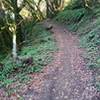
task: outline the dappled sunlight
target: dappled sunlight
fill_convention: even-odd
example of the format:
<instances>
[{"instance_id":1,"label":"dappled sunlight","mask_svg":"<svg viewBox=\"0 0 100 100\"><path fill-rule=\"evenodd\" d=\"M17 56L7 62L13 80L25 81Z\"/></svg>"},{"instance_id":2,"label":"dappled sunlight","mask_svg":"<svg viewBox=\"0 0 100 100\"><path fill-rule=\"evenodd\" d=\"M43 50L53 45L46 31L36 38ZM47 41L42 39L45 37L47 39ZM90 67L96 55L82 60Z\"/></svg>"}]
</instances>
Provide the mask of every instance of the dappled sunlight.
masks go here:
<instances>
[{"instance_id":1,"label":"dappled sunlight","mask_svg":"<svg viewBox=\"0 0 100 100\"><path fill-rule=\"evenodd\" d=\"M65 0L65 6L67 6L72 3L73 0L72 1L70 0Z\"/></svg>"},{"instance_id":2,"label":"dappled sunlight","mask_svg":"<svg viewBox=\"0 0 100 100\"><path fill-rule=\"evenodd\" d=\"M27 9L23 8L20 12L21 16L25 19L27 18L31 18L32 16L31 11L30 13Z\"/></svg>"}]
</instances>

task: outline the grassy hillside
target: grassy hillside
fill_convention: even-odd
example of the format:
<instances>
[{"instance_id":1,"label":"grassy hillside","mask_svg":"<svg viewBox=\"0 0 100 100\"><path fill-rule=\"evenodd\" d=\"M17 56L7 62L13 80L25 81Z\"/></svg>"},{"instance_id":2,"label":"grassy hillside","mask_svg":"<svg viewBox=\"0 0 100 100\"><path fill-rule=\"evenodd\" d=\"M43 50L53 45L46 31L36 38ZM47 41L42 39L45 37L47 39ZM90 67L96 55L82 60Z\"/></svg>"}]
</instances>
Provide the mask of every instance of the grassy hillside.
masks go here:
<instances>
[{"instance_id":1,"label":"grassy hillside","mask_svg":"<svg viewBox=\"0 0 100 100\"><path fill-rule=\"evenodd\" d=\"M86 50L83 55L86 60L87 58L88 62L88 66L94 70L96 70L95 74L96 74L97 78L96 76L96 83L99 87L100 85L100 78L98 78L100 73L100 7L94 7L94 6L89 9L86 9L81 6L81 2L74 2L74 3L69 5L62 11L58 13L58 15L52 20L60 22L61 24L65 24L67 29L73 33L71 34L76 34L80 36L81 38L79 43L81 47L82 46L86 48Z\"/></svg>"}]
</instances>

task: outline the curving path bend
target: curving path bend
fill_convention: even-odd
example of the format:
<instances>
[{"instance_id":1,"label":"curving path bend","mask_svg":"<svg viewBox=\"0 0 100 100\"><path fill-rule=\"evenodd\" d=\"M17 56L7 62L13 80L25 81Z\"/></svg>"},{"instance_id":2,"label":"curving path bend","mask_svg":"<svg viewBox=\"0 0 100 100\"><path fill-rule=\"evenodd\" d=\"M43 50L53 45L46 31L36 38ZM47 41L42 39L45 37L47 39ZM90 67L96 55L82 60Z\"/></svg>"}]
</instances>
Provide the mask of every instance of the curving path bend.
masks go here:
<instances>
[{"instance_id":1,"label":"curving path bend","mask_svg":"<svg viewBox=\"0 0 100 100\"><path fill-rule=\"evenodd\" d=\"M57 23L52 22L48 20L44 21L44 22L47 26L49 25L53 26L52 31L54 32L55 36L55 38L59 46L59 50L57 54L54 56L54 60L49 65L50 68L51 66L55 69L53 71L43 77L44 85L42 88L42 92L38 94L35 95L37 95L37 99L36 100L100 100L96 95L97 93L97 89L93 86L91 86L91 82L95 81L91 71L86 65L84 59L81 55L82 55L82 50L78 45L78 40L79 40L77 36L73 35L72 36L70 32L68 32L64 26ZM27 100L34 100L36 99L24 99Z\"/></svg>"}]
</instances>

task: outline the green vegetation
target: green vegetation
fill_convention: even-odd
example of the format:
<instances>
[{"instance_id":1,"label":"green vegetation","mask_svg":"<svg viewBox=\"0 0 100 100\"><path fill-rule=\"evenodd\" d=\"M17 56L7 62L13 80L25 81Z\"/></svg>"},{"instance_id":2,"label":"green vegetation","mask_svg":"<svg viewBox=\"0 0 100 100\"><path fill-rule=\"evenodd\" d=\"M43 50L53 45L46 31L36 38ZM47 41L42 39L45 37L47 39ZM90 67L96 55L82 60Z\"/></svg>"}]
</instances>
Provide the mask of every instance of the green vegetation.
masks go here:
<instances>
[{"instance_id":1,"label":"green vegetation","mask_svg":"<svg viewBox=\"0 0 100 100\"><path fill-rule=\"evenodd\" d=\"M17 54L18 56L17 51L17 44L18 44L26 39L26 37L27 37L25 33L27 33L28 32L23 32L23 28L25 23L26 23L30 20L34 20L33 21L34 24L41 20L42 20L47 17L45 16L51 17L55 15L59 10L64 8L64 2L65 4L64 0L1 0L0 3L0 24L1 22L0 27L0 53L2 54L2 52L7 53L7 54L12 50L13 59L16 60ZM0 58L4 58L2 56ZM25 35L25 37L22 36Z\"/></svg>"},{"instance_id":2,"label":"green vegetation","mask_svg":"<svg viewBox=\"0 0 100 100\"><path fill-rule=\"evenodd\" d=\"M2 62L2 65L0 67L0 86L4 86L2 87L7 88L9 94L9 91L13 90L16 86L11 89L10 86L10 85L12 82L23 81L23 80L26 81L25 84L27 83L29 79L30 73L37 72L43 72L43 66L47 66L50 61L52 60L52 56L53 52L57 50L57 46L55 42L54 41L54 34L49 33L46 29L42 22L37 23L34 27L34 23L32 26L31 24L30 32L29 30L30 33L27 40L24 43L20 44L19 48L21 45L21 50L22 51L18 52L19 57L17 58L16 62L13 62L13 59L10 55L7 59L6 57ZM29 24L31 23L27 24L27 27ZM18 87L20 84L18 85L17 83Z\"/></svg>"},{"instance_id":3,"label":"green vegetation","mask_svg":"<svg viewBox=\"0 0 100 100\"><path fill-rule=\"evenodd\" d=\"M99 26L100 22L100 6L97 5L100 5L99 2L97 4L96 1L95 2L96 4L94 5L93 6L93 2L89 2L93 0L90 0L88 3L88 8L87 8L83 6L82 5L82 1L76 0L76 1L71 4L70 4L62 11L58 13L57 17L56 17L52 20L56 21L61 22L59 23L65 24L68 30L72 32L72 34L78 34L81 38L80 43L79 41L80 46L82 46L86 48L86 53L85 51L83 55L84 57L89 59L88 66L93 68L95 71L95 68L100 68L100 24ZM98 81L96 82L99 87L100 85L99 85L100 80L96 80ZM99 71L98 73L94 73L98 76L99 75Z\"/></svg>"},{"instance_id":4,"label":"green vegetation","mask_svg":"<svg viewBox=\"0 0 100 100\"><path fill-rule=\"evenodd\" d=\"M54 34L49 33L46 29L46 28L42 22L43 19L47 17L45 16L51 17L55 15L60 9L63 9L64 5L64 0L0 0L0 88L4 88L8 93L9 94L11 94L11 91L15 89L21 85L22 86L25 84L29 83L29 81L31 73L43 72L43 67L48 65L49 63L52 59L52 54L57 50L57 46L54 38ZM23 84L21 83L22 81L23 83Z\"/></svg>"},{"instance_id":5,"label":"green vegetation","mask_svg":"<svg viewBox=\"0 0 100 100\"><path fill-rule=\"evenodd\" d=\"M85 47L86 51L83 55L84 57L89 59L88 66L95 69L100 69L100 31L100 0L47 0L0 0L0 87L1 87L5 88L9 95L10 94L12 89L13 91L16 87L23 86L22 82L28 85L31 74L32 73L43 72L43 67L48 65L49 63L52 59L52 54L57 50L57 46L55 42L54 36L55 35L50 33L46 30L46 26L42 23L42 20L46 18L55 18L52 20L60 22L61 24L65 24L68 30L75 34L79 35L81 38L80 43L79 41L80 46ZM99 80L98 78L96 83L99 88L100 88L100 78ZM95 74L98 76L100 72L99 72ZM66 7L64 6L67 5ZM17 86L16 84L17 81Z\"/></svg>"}]
</instances>

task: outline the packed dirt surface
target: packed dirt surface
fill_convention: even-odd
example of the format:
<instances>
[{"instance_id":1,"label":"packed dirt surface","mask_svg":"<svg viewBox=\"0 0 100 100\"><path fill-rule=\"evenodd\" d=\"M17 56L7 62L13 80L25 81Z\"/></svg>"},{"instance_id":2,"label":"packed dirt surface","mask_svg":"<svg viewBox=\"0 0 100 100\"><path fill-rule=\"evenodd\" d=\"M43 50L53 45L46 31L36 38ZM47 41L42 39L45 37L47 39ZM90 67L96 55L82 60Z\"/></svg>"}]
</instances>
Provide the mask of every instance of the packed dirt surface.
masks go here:
<instances>
[{"instance_id":1,"label":"packed dirt surface","mask_svg":"<svg viewBox=\"0 0 100 100\"><path fill-rule=\"evenodd\" d=\"M92 86L93 81L94 83L94 78L92 72L88 67L85 62L84 58L82 56L82 47L81 49L78 45L78 40L79 40L77 36L73 35L69 32L68 32L64 26L57 23L52 22L48 20L44 21L44 22L47 26L52 27L51 30L55 35L55 38L57 42L59 47L59 51L54 55L54 59L53 60L49 65L49 69L47 70L51 70L48 73L44 75L42 79L44 84L45 85L41 86L41 92L33 92L33 90L29 89L27 89L26 94L24 92L24 99L27 100L100 100L100 98L97 94L97 88L94 86Z\"/></svg>"}]
</instances>

